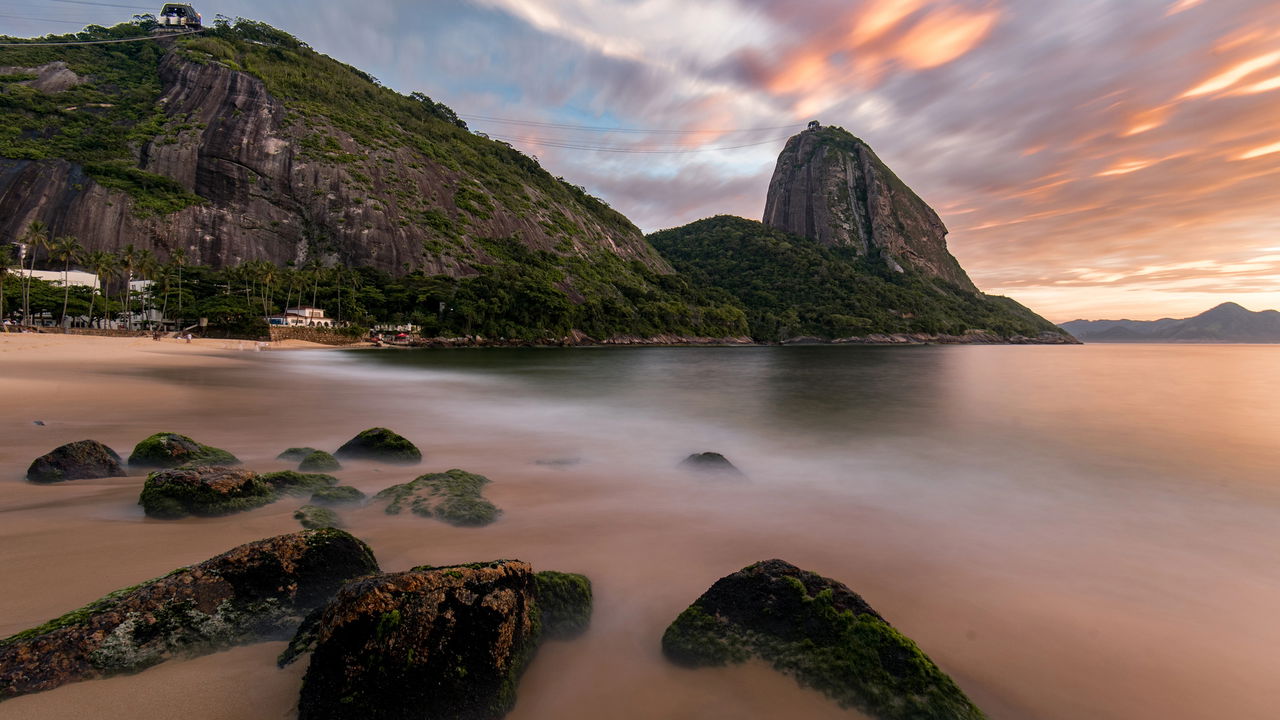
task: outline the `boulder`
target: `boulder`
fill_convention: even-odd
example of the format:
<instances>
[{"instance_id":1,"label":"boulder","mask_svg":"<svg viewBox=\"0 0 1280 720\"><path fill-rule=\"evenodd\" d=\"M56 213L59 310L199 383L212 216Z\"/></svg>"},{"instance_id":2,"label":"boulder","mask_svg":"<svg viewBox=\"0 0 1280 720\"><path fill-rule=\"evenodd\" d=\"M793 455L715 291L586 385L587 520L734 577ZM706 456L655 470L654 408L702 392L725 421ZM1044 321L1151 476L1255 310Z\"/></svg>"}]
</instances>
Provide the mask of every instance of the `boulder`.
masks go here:
<instances>
[{"instance_id":1,"label":"boulder","mask_svg":"<svg viewBox=\"0 0 1280 720\"><path fill-rule=\"evenodd\" d=\"M568 638L578 635L586 630L590 622L593 600L590 580L585 575L552 571L541 571L535 575L536 595L541 615L543 630L547 637Z\"/></svg>"},{"instance_id":2,"label":"boulder","mask_svg":"<svg viewBox=\"0 0 1280 720\"><path fill-rule=\"evenodd\" d=\"M332 455L326 452L318 450L304 457L300 462L298 469L304 472L323 472L339 470L342 467L339 461Z\"/></svg>"},{"instance_id":3,"label":"boulder","mask_svg":"<svg viewBox=\"0 0 1280 720\"><path fill-rule=\"evenodd\" d=\"M36 628L0 640L0 700L54 688L75 681L135 672L176 656L202 655L237 644L289 637L303 616L332 597L346 581L379 571L373 555L364 543L340 530L309 530L245 544L206 561L114 593Z\"/></svg>"},{"instance_id":4,"label":"boulder","mask_svg":"<svg viewBox=\"0 0 1280 720\"><path fill-rule=\"evenodd\" d=\"M261 479L270 485L279 493L286 494L304 495L336 485L339 481L336 477L327 474L307 473L287 470L261 474Z\"/></svg>"},{"instance_id":5,"label":"boulder","mask_svg":"<svg viewBox=\"0 0 1280 720\"><path fill-rule=\"evenodd\" d=\"M280 460L299 461L318 450L314 448L308 447L293 447L285 450L276 457Z\"/></svg>"},{"instance_id":6,"label":"boulder","mask_svg":"<svg viewBox=\"0 0 1280 720\"><path fill-rule=\"evenodd\" d=\"M366 498L365 494L356 488L349 486L337 486L317 489L311 496L309 503L313 505L340 505L361 503Z\"/></svg>"},{"instance_id":7,"label":"boulder","mask_svg":"<svg viewBox=\"0 0 1280 720\"><path fill-rule=\"evenodd\" d=\"M139 501L148 516L170 519L188 516L219 516L256 508L274 501L277 497L277 491L258 474L245 469L212 466L206 467L178 468L153 472L146 479Z\"/></svg>"},{"instance_id":8,"label":"boulder","mask_svg":"<svg viewBox=\"0 0 1280 720\"><path fill-rule=\"evenodd\" d=\"M742 476L742 472L721 454L714 452L704 452L690 455L680 463L681 467L693 471L735 476Z\"/></svg>"},{"instance_id":9,"label":"boulder","mask_svg":"<svg viewBox=\"0 0 1280 720\"><path fill-rule=\"evenodd\" d=\"M91 479L126 476L120 456L110 448L99 442L92 440L83 440L63 445L40 457L33 461L27 471L27 480L38 483L49 483L82 479Z\"/></svg>"},{"instance_id":10,"label":"boulder","mask_svg":"<svg viewBox=\"0 0 1280 720\"><path fill-rule=\"evenodd\" d=\"M915 645L845 585L776 559L754 564L719 580L668 627L662 639L663 652L672 662L690 667L727 665L757 656L842 704L882 720L902 720L922 718L973 720L985 717L960 688Z\"/></svg>"},{"instance_id":11,"label":"boulder","mask_svg":"<svg viewBox=\"0 0 1280 720\"><path fill-rule=\"evenodd\" d=\"M140 442L134 449L129 458L129 466L138 467L171 468L182 466L222 466L239 465L239 460L228 451L199 443L186 436L174 433L157 433Z\"/></svg>"},{"instance_id":12,"label":"boulder","mask_svg":"<svg viewBox=\"0 0 1280 720\"><path fill-rule=\"evenodd\" d=\"M501 513L499 509L482 496L483 487L491 481L487 477L457 469L452 469L442 473L422 475L412 481L387 488L376 494L374 499L388 503L385 509L386 514L397 514L406 508L423 517L434 517L458 526L481 526L494 522Z\"/></svg>"},{"instance_id":13,"label":"boulder","mask_svg":"<svg viewBox=\"0 0 1280 720\"><path fill-rule=\"evenodd\" d=\"M341 526L337 513L328 508L311 505L304 505L294 512L294 518L299 521L302 526L307 529L333 528Z\"/></svg>"},{"instance_id":14,"label":"boulder","mask_svg":"<svg viewBox=\"0 0 1280 720\"><path fill-rule=\"evenodd\" d=\"M334 455L340 459L367 459L399 464L418 464L421 460L421 453L415 445L403 437L386 428L372 428L361 432L338 449Z\"/></svg>"},{"instance_id":15,"label":"boulder","mask_svg":"<svg viewBox=\"0 0 1280 720\"><path fill-rule=\"evenodd\" d=\"M514 706L516 681L535 650L540 634L534 576L529 565L516 560L395 572L347 584L324 610L309 619L281 659L283 665L314 646L298 704L298 720L335 720L457 718L477 720L502 717Z\"/></svg>"}]
</instances>

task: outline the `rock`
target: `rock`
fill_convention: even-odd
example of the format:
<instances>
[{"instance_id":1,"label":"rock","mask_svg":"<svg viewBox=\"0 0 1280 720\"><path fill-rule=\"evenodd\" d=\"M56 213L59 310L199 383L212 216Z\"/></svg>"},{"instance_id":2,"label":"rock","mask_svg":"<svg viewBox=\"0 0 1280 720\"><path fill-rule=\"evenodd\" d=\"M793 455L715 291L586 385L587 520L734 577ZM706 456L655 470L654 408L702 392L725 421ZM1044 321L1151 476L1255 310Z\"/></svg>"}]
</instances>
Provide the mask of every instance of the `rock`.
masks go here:
<instances>
[{"instance_id":1,"label":"rock","mask_svg":"<svg viewBox=\"0 0 1280 720\"><path fill-rule=\"evenodd\" d=\"M33 461L27 472L27 480L39 483L48 483L82 479L91 479L126 476L120 456L110 448L99 442L92 440L83 440L63 445Z\"/></svg>"},{"instance_id":2,"label":"rock","mask_svg":"<svg viewBox=\"0 0 1280 720\"><path fill-rule=\"evenodd\" d=\"M312 505L304 505L294 512L294 518L298 520L305 529L335 528L340 526L339 518L333 510Z\"/></svg>"},{"instance_id":3,"label":"rock","mask_svg":"<svg viewBox=\"0 0 1280 720\"><path fill-rule=\"evenodd\" d=\"M367 545L341 530L318 530L294 533L242 545L212 559L114 593L43 625L0 640L0 700L54 688L75 681L136 672L175 656L204 654L237 644L288 637L303 616L332 597L345 581L379 571L375 560Z\"/></svg>"},{"instance_id":4,"label":"rock","mask_svg":"<svg viewBox=\"0 0 1280 720\"><path fill-rule=\"evenodd\" d=\"M681 467L693 471L736 476L742 476L742 472L721 454L713 452L704 452L690 455L680 463Z\"/></svg>"},{"instance_id":5,"label":"rock","mask_svg":"<svg viewBox=\"0 0 1280 720\"><path fill-rule=\"evenodd\" d=\"M582 463L581 458L575 457L556 457L558 458L540 459L536 460L534 464L542 466L563 467L573 466Z\"/></svg>"},{"instance_id":6,"label":"rock","mask_svg":"<svg viewBox=\"0 0 1280 720\"><path fill-rule=\"evenodd\" d=\"M298 720L337 720L375 718L464 718L478 720L503 717L514 705L517 679L533 655L542 634L540 587L544 586L526 563L513 560L435 568L422 567L348 583L327 607L309 617L281 659L282 666L313 647L299 702ZM573 606L570 614L582 614L581 608ZM573 580L566 585L582 587Z\"/></svg>"},{"instance_id":7,"label":"rock","mask_svg":"<svg viewBox=\"0 0 1280 720\"><path fill-rule=\"evenodd\" d=\"M188 516L219 516L256 508L274 501L277 497L276 490L257 473L244 469L215 466L179 468L154 472L147 477L139 501L147 515L151 517L170 519Z\"/></svg>"},{"instance_id":8,"label":"rock","mask_svg":"<svg viewBox=\"0 0 1280 720\"><path fill-rule=\"evenodd\" d=\"M340 470L342 466L338 460L332 455L323 451L315 451L302 459L299 465L299 470L305 472L323 472Z\"/></svg>"},{"instance_id":9,"label":"rock","mask_svg":"<svg viewBox=\"0 0 1280 720\"><path fill-rule=\"evenodd\" d=\"M317 489L311 496L309 503L313 505L331 505L354 504L362 502L366 498L365 494L356 488L349 486L337 486Z\"/></svg>"},{"instance_id":10,"label":"rock","mask_svg":"<svg viewBox=\"0 0 1280 720\"><path fill-rule=\"evenodd\" d=\"M842 704L883 720L927 718L974 720L985 717L952 680L917 647L846 586L778 559L757 563L719 580L668 627L661 641L664 654L675 663L689 667L716 666L743 662L754 654Z\"/></svg>"},{"instance_id":11,"label":"rock","mask_svg":"<svg viewBox=\"0 0 1280 720\"><path fill-rule=\"evenodd\" d=\"M386 428L372 428L361 432L341 447L334 455L340 459L369 459L392 463L415 464L421 461L421 451L405 438Z\"/></svg>"},{"instance_id":12,"label":"rock","mask_svg":"<svg viewBox=\"0 0 1280 720\"><path fill-rule=\"evenodd\" d=\"M303 473L295 471L287 470L261 474L261 479L281 494L303 495L331 487L338 484L339 480L331 475L315 473Z\"/></svg>"},{"instance_id":13,"label":"rock","mask_svg":"<svg viewBox=\"0 0 1280 720\"><path fill-rule=\"evenodd\" d=\"M308 447L293 447L287 449L278 455L276 459L292 461L300 461L309 455L318 451L314 448Z\"/></svg>"},{"instance_id":14,"label":"rock","mask_svg":"<svg viewBox=\"0 0 1280 720\"><path fill-rule=\"evenodd\" d=\"M877 157L868 145L841 128L819 126L790 137L778 160L768 191L763 221L766 225L809 238L828 246L849 248L861 255L879 256L897 271L907 267L974 293L977 289L946 246L947 229L934 210L913 192Z\"/></svg>"},{"instance_id":15,"label":"rock","mask_svg":"<svg viewBox=\"0 0 1280 720\"><path fill-rule=\"evenodd\" d=\"M593 600L590 580L585 575L543 570L535 575L537 600L541 613L543 631L547 637L569 638L584 632L590 623Z\"/></svg>"},{"instance_id":16,"label":"rock","mask_svg":"<svg viewBox=\"0 0 1280 720\"><path fill-rule=\"evenodd\" d=\"M140 442L134 449L128 460L130 466L139 467L172 468L185 465L189 467L204 466L221 466L238 465L239 461L235 456L225 450L201 444L186 436L174 433L157 433Z\"/></svg>"},{"instance_id":17,"label":"rock","mask_svg":"<svg viewBox=\"0 0 1280 720\"><path fill-rule=\"evenodd\" d=\"M444 473L422 475L412 481L387 488L376 494L374 499L388 502L384 512L388 514L397 514L407 507L415 514L425 517L435 517L458 526L475 526L486 525L496 520L502 512L482 496L483 487L491 481L487 477L452 468Z\"/></svg>"}]
</instances>

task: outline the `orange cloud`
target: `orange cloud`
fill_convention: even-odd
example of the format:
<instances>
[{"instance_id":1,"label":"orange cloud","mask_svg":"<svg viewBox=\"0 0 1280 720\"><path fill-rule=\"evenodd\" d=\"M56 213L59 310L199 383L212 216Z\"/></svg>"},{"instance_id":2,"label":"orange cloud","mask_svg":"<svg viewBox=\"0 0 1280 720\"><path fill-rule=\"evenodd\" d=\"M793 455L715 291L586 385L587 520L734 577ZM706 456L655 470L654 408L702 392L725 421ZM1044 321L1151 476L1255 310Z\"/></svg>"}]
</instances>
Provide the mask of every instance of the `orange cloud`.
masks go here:
<instances>
[{"instance_id":1,"label":"orange cloud","mask_svg":"<svg viewBox=\"0 0 1280 720\"><path fill-rule=\"evenodd\" d=\"M1254 73L1280 63L1280 51L1273 51L1235 64L1182 94L1181 98L1191 98L1216 92L1229 88Z\"/></svg>"},{"instance_id":2,"label":"orange cloud","mask_svg":"<svg viewBox=\"0 0 1280 720\"><path fill-rule=\"evenodd\" d=\"M900 40L896 48L898 58L908 66L917 69L925 69L944 65L968 53L988 35L998 19L998 13L994 11L971 12L957 8L941 8L919 20Z\"/></svg>"},{"instance_id":3,"label":"orange cloud","mask_svg":"<svg viewBox=\"0 0 1280 720\"><path fill-rule=\"evenodd\" d=\"M1239 160L1246 160L1276 153L1280 153L1280 142L1276 142L1271 144L1255 148L1245 152L1232 159Z\"/></svg>"}]
</instances>

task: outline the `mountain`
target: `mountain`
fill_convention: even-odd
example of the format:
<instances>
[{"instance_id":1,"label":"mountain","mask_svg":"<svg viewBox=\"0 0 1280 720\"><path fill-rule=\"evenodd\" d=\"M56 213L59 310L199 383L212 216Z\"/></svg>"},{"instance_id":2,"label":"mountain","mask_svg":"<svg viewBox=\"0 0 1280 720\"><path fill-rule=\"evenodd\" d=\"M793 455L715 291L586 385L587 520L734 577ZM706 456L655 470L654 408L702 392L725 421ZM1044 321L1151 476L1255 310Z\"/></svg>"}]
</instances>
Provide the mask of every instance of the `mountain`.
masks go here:
<instances>
[{"instance_id":1,"label":"mountain","mask_svg":"<svg viewBox=\"0 0 1280 720\"><path fill-rule=\"evenodd\" d=\"M789 139L779 157L769 186L763 221L768 226L818 241L825 246L851 248L858 256L876 256L895 269L909 268L972 292L978 290L945 245L946 228L937 214L887 167L866 143L839 127L813 126Z\"/></svg>"},{"instance_id":2,"label":"mountain","mask_svg":"<svg viewBox=\"0 0 1280 720\"><path fill-rule=\"evenodd\" d=\"M358 267L396 276L453 279L443 303L469 283L503 294L459 323L459 329L534 338L581 330L595 335L672 333L717 336L740 335L745 328L740 312L689 287L652 248L629 219L506 144L470 132L450 109L419 93L405 97L265 23L242 20L215 23L198 36L147 38L155 23L135 22L39 41L132 40L106 44L0 48L0 243L18 241L33 220L47 223L50 237L75 236L90 250L118 251L127 245L153 252L162 262L182 249L188 263L220 269L264 261L280 266Z\"/></svg>"},{"instance_id":3,"label":"mountain","mask_svg":"<svg viewBox=\"0 0 1280 720\"><path fill-rule=\"evenodd\" d=\"M1013 300L979 292L945 246L945 228L936 213L890 171L865 144L841 128L815 126L791 138L780 155L768 192L764 223L724 215L648 235L648 239L679 272L688 276L695 285L723 290L735 298L746 313L753 338L777 340L809 336L829 340L900 334L945 335L947 341L989 342L994 340L1075 342L1068 334Z\"/></svg>"},{"instance_id":4,"label":"mountain","mask_svg":"<svg viewBox=\"0 0 1280 720\"><path fill-rule=\"evenodd\" d=\"M1115 320L1075 320L1059 325L1082 340L1092 342L1133 342L1280 343L1280 311L1270 310L1253 312L1233 302L1227 302L1193 317L1182 319L1165 318L1153 321Z\"/></svg>"}]
</instances>

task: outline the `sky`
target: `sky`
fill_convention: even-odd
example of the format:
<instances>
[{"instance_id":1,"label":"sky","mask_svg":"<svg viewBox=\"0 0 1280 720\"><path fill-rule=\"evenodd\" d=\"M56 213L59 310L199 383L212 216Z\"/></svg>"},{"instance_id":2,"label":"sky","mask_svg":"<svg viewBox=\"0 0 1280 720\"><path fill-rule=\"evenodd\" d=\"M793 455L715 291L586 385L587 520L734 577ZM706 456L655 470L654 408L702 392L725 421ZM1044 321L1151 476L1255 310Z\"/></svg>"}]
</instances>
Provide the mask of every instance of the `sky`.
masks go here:
<instances>
[{"instance_id":1,"label":"sky","mask_svg":"<svg viewBox=\"0 0 1280 720\"><path fill-rule=\"evenodd\" d=\"M293 33L320 51L362 68L401 92L421 91L455 109L476 130L511 141L552 171L600 196L648 232L726 213L759 219L773 166L786 137L812 119L844 127L869 143L891 168L937 210L950 230L950 248L983 291L1012 296L1050 319L1184 317L1229 300L1253 309L1280 308L1280 3L1275 0L537 0L310 0L194 2L207 20L219 13L262 20ZM0 33L28 36L126 20L136 0L0 0Z\"/></svg>"}]
</instances>

